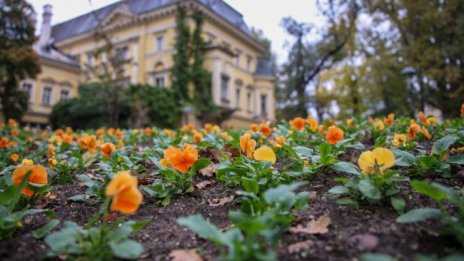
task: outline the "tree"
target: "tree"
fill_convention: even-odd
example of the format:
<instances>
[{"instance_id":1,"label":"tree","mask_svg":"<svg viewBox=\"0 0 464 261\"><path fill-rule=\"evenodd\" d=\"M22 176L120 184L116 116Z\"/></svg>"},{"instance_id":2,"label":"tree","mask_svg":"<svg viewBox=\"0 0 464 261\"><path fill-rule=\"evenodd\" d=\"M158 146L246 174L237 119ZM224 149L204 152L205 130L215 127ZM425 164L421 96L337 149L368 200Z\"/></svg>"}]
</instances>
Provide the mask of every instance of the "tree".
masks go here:
<instances>
[{"instance_id":1,"label":"tree","mask_svg":"<svg viewBox=\"0 0 464 261\"><path fill-rule=\"evenodd\" d=\"M370 17L372 24L368 29L375 32L374 37L383 34L389 37L389 48L393 49L405 66L413 66L417 72L417 78L421 87L421 105L417 110L423 110L424 102L440 109L445 117L458 116L458 106L464 102L464 69L462 65L464 56L464 22L464 2L457 0L446 1L432 0L404 1L374 0L363 0L364 14ZM372 39L367 37L366 42ZM396 73L400 73L401 67Z\"/></svg>"},{"instance_id":2,"label":"tree","mask_svg":"<svg viewBox=\"0 0 464 261\"><path fill-rule=\"evenodd\" d=\"M308 88L310 84L315 82L320 72L332 66L343 58L343 48L349 39L354 30L358 11L358 6L356 1L341 2L337 5L339 9L334 9L333 1L328 1L327 6L319 5L325 15L328 23L327 29L320 30L316 32L316 28L311 25L298 22L291 18L285 18L283 21L283 26L289 35L290 35L296 40L290 48L288 60L283 67L283 94L280 98L286 101L291 100L295 102L285 105L283 116L289 116L296 115L307 116L309 104L313 100L313 97L308 97ZM315 32L314 38L317 40L307 41L306 40L310 32Z\"/></svg>"},{"instance_id":3,"label":"tree","mask_svg":"<svg viewBox=\"0 0 464 261\"><path fill-rule=\"evenodd\" d=\"M211 75L204 67L204 56L208 46L202 36L204 19L202 12L196 11L189 15L186 10L179 2L177 6L176 23L176 33L175 52L173 56L174 64L171 70L172 76L172 86L179 106L183 106L189 104L193 104L197 118L204 121L210 121L218 117L223 118L213 101L212 97L211 80ZM189 16L194 22L194 26L193 33L187 23Z\"/></svg>"},{"instance_id":4,"label":"tree","mask_svg":"<svg viewBox=\"0 0 464 261\"><path fill-rule=\"evenodd\" d=\"M176 39L174 48L176 50L173 56L174 64L171 70L172 80L172 87L175 91L176 99L179 103L179 105L182 105L182 102L190 100L189 94L188 87L190 80L190 73L189 69L190 63L190 29L186 21L187 17L187 11L178 3L177 7L176 16Z\"/></svg>"},{"instance_id":5,"label":"tree","mask_svg":"<svg viewBox=\"0 0 464 261\"><path fill-rule=\"evenodd\" d=\"M6 119L13 118L19 121L23 114L27 111L28 103L28 98L26 94L19 90L18 86L20 81L26 78L33 78L40 72L40 68L38 64L38 58L32 48L36 39L34 35L35 30L33 18L34 11L31 5L24 0L1 0L0 5L0 96L2 108L2 112Z\"/></svg>"}]
</instances>

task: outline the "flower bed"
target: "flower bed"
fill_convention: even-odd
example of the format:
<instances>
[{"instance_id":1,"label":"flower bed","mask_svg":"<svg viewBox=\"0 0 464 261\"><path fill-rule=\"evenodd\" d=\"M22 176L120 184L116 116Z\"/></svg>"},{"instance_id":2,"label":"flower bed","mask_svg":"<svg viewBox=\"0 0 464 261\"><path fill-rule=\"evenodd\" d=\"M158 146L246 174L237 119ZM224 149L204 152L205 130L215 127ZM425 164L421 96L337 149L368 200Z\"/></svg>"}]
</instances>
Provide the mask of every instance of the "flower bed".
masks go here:
<instances>
[{"instance_id":1,"label":"flower bed","mask_svg":"<svg viewBox=\"0 0 464 261\"><path fill-rule=\"evenodd\" d=\"M109 260L116 258L150 260L344 260L356 258L364 260L421 260L450 256L460 259L464 242L464 198L462 192L464 177L464 131L462 118L441 122L420 112L418 119L398 118L391 114L384 118L365 120L354 118L341 122L296 118L288 123L251 125L248 130L227 130L208 124L199 130L189 125L177 130L164 130L153 128L126 130L102 128L96 130L74 131L70 128L55 131L20 129L13 120L0 129L0 260L39 260L46 257Z\"/></svg>"}]
</instances>

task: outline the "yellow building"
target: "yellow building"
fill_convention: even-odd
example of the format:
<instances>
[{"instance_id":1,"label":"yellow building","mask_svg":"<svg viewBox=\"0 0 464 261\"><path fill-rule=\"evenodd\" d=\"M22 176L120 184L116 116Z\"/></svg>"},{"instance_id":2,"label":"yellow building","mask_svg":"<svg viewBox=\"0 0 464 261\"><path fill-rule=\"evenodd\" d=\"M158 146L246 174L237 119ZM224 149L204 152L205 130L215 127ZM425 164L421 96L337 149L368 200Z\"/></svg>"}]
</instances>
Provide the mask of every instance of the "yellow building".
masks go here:
<instances>
[{"instance_id":1,"label":"yellow building","mask_svg":"<svg viewBox=\"0 0 464 261\"><path fill-rule=\"evenodd\" d=\"M106 44L94 36L98 29L110 36L117 58L122 61L126 61L123 73L118 77L128 84L145 83L161 87L170 86L170 69L173 65L173 58L176 28L176 0L133 0L118 2L51 27L51 34L47 41L53 40L54 46L78 61L80 65L80 82L95 80L95 73L102 69L103 65L108 62L108 55L104 53L97 55L95 51ZM235 110L227 124L237 127L247 126L254 122L271 121L275 120L274 80L266 58L266 48L254 39L241 14L222 0L185 0L180 3L190 12L200 10L204 15L203 38L211 43L205 58L205 67L212 73L212 93L215 104L226 110ZM64 74L65 70L55 71L54 86L61 86L63 79L70 79L69 74ZM47 74L52 68L42 68L43 72L38 80L51 77ZM40 85L41 93L33 96L43 100L45 85ZM53 89L53 101L57 101L58 90ZM75 95L75 88L71 88L70 96ZM69 72L76 67L68 66Z\"/></svg>"},{"instance_id":2,"label":"yellow building","mask_svg":"<svg viewBox=\"0 0 464 261\"><path fill-rule=\"evenodd\" d=\"M20 88L29 94L29 107L27 113L23 116L22 121L24 124L32 126L46 126L48 122L48 118L54 104L64 99L68 99L77 95L77 89L81 76L81 72L79 63L69 56L61 52L52 45L50 41L51 28L50 24L52 15L51 10L51 5L44 6L43 21L40 37L33 47L34 51L38 54L41 73L34 79L26 79L20 83Z\"/></svg>"}]
</instances>

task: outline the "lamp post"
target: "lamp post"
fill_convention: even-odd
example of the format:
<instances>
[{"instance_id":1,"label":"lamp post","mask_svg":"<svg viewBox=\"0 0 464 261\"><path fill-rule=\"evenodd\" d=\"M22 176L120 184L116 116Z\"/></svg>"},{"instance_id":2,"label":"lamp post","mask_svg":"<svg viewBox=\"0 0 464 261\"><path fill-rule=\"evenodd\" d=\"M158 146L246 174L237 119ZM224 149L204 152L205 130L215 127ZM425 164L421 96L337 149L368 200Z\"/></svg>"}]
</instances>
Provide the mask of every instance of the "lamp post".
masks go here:
<instances>
[{"instance_id":1,"label":"lamp post","mask_svg":"<svg viewBox=\"0 0 464 261\"><path fill-rule=\"evenodd\" d=\"M418 109L422 111L424 110L424 105L422 89L421 85L417 84L415 84L415 77L417 73L416 69L412 67L406 67L401 70L401 74L407 77L408 88L409 94L408 101L410 104L412 111L412 115L414 115L415 111Z\"/></svg>"}]
</instances>

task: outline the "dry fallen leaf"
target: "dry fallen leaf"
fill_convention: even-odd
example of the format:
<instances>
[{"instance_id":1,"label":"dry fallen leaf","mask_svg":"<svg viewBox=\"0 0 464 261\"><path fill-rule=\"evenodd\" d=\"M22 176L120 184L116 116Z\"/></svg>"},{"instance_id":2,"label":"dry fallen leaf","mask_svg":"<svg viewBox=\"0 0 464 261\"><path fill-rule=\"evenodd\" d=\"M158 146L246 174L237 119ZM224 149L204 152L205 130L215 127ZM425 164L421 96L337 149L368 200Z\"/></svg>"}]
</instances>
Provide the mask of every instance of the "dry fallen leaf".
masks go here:
<instances>
[{"instance_id":1,"label":"dry fallen leaf","mask_svg":"<svg viewBox=\"0 0 464 261\"><path fill-rule=\"evenodd\" d=\"M209 206L213 206L213 207L217 206L221 206L227 203L229 203L233 201L234 197L234 195L229 196L231 197L227 197L219 199L208 200Z\"/></svg>"},{"instance_id":2,"label":"dry fallen leaf","mask_svg":"<svg viewBox=\"0 0 464 261\"><path fill-rule=\"evenodd\" d=\"M307 241L303 241L292 244L288 246L288 249L289 253L298 253L302 251L310 249L314 242L310 240L305 240Z\"/></svg>"},{"instance_id":3,"label":"dry fallen leaf","mask_svg":"<svg viewBox=\"0 0 464 261\"><path fill-rule=\"evenodd\" d=\"M200 170L199 171L200 174L204 176L211 177L212 177L215 172L217 168L217 165L215 164L210 164L210 165L205 168L204 168Z\"/></svg>"},{"instance_id":4,"label":"dry fallen leaf","mask_svg":"<svg viewBox=\"0 0 464 261\"><path fill-rule=\"evenodd\" d=\"M298 225L296 227L292 227L288 230L293 233L297 233L316 234L324 234L328 232L328 226L330 225L331 221L329 216L328 213L326 213L320 217L316 220L312 220L308 222L306 226Z\"/></svg>"},{"instance_id":5,"label":"dry fallen leaf","mask_svg":"<svg viewBox=\"0 0 464 261\"><path fill-rule=\"evenodd\" d=\"M170 252L169 256L172 258L172 261L202 261L203 259L197 254L195 250L186 250L178 249Z\"/></svg>"},{"instance_id":6,"label":"dry fallen leaf","mask_svg":"<svg viewBox=\"0 0 464 261\"><path fill-rule=\"evenodd\" d=\"M195 185L198 189L202 189L206 187L208 185L214 182L211 182L213 181L207 180L202 182L201 182Z\"/></svg>"}]
</instances>

